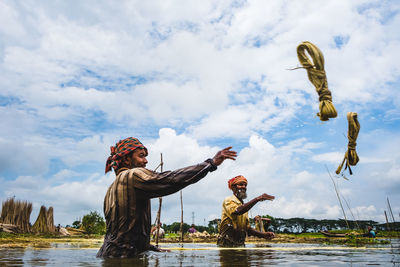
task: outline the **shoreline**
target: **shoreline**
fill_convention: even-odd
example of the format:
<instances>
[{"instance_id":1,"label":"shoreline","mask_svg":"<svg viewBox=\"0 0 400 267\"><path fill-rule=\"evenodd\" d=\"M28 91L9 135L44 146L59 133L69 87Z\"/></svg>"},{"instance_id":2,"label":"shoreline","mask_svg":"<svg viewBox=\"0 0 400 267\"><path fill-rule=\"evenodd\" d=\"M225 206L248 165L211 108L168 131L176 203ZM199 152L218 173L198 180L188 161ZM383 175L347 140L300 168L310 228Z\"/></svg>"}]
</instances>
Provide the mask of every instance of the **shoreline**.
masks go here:
<instances>
[{"instance_id":1,"label":"shoreline","mask_svg":"<svg viewBox=\"0 0 400 267\"><path fill-rule=\"evenodd\" d=\"M67 244L75 246L79 248L100 248L104 240L104 236L73 235L69 236L44 236L29 234L0 234L0 248L26 248L30 247L35 248L51 248L53 243L60 244ZM385 236L379 236L375 238L361 237L349 235L348 237L326 237L319 233L309 234L276 234L276 238L269 240L262 239L260 238L248 237L246 240L246 244L269 244L286 243L331 244L351 246L374 245L390 244L389 239L400 239L400 232L395 232L395 235ZM209 237L185 237L184 242L180 242L179 238L171 237L163 238L159 240L159 244L178 243L203 243L216 244L217 239L215 234ZM155 245L155 240L151 240L151 244Z\"/></svg>"}]
</instances>

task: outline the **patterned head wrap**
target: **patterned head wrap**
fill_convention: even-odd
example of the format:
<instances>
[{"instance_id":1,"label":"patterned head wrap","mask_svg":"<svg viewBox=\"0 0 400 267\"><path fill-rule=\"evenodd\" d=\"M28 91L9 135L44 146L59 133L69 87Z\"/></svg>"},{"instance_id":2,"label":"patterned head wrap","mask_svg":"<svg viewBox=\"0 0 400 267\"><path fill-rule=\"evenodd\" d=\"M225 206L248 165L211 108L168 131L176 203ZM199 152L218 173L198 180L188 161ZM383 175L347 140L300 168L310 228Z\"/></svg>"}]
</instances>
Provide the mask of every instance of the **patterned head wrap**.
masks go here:
<instances>
[{"instance_id":1,"label":"patterned head wrap","mask_svg":"<svg viewBox=\"0 0 400 267\"><path fill-rule=\"evenodd\" d=\"M247 186L248 183L247 180L244 176L240 175L239 175L235 177L230 179L228 182L228 185L229 189L232 189L232 186L241 182L245 182Z\"/></svg>"},{"instance_id":2,"label":"patterned head wrap","mask_svg":"<svg viewBox=\"0 0 400 267\"><path fill-rule=\"evenodd\" d=\"M114 147L112 146L110 147L111 153L106 162L105 174L113 168L114 170L118 169L124 156L127 155L133 151L138 148L141 148L145 150L147 155L147 148L136 138L130 137L123 140L120 140Z\"/></svg>"}]
</instances>

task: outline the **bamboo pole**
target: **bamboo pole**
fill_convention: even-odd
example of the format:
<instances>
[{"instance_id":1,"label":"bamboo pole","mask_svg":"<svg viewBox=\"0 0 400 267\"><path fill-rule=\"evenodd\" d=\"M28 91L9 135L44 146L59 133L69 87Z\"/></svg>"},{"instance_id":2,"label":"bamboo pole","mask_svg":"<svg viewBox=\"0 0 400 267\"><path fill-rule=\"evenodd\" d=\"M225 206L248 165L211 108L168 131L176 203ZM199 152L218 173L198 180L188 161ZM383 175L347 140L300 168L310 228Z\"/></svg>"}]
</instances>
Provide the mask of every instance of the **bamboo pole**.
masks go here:
<instances>
[{"instance_id":1,"label":"bamboo pole","mask_svg":"<svg viewBox=\"0 0 400 267\"><path fill-rule=\"evenodd\" d=\"M336 185L326 165L325 166L327 171L334 185L334 188L338 199L344 216L346 224L348 228L349 229L350 229L347 219L342 203L340 198L339 195Z\"/></svg>"},{"instance_id":2,"label":"bamboo pole","mask_svg":"<svg viewBox=\"0 0 400 267\"><path fill-rule=\"evenodd\" d=\"M159 207L157 215L157 218L156 223L157 221L156 228L156 246L158 247L159 236L160 222L161 211L162 203L162 197L159 197ZM163 172L163 159L162 152L160 155L161 159L160 164L161 172Z\"/></svg>"},{"instance_id":3,"label":"bamboo pole","mask_svg":"<svg viewBox=\"0 0 400 267\"><path fill-rule=\"evenodd\" d=\"M159 209L157 214L157 218L156 235L156 245L158 248L159 237L160 221L161 212L162 202L162 197L159 197Z\"/></svg>"},{"instance_id":4,"label":"bamboo pole","mask_svg":"<svg viewBox=\"0 0 400 267\"><path fill-rule=\"evenodd\" d=\"M356 218L355 217L347 201L343 196L342 194L342 197L346 204L352 216L357 227L357 229L360 229L359 225Z\"/></svg>"},{"instance_id":5,"label":"bamboo pole","mask_svg":"<svg viewBox=\"0 0 400 267\"><path fill-rule=\"evenodd\" d=\"M391 207L389 200L389 199L387 196L387 201L389 209L393 222L394 224L395 222L395 221Z\"/></svg>"},{"instance_id":6,"label":"bamboo pole","mask_svg":"<svg viewBox=\"0 0 400 267\"><path fill-rule=\"evenodd\" d=\"M389 222L388 224L388 219L386 211L384 211L385 216L386 220L387 230L390 231Z\"/></svg>"},{"instance_id":7,"label":"bamboo pole","mask_svg":"<svg viewBox=\"0 0 400 267\"><path fill-rule=\"evenodd\" d=\"M180 192L181 211L181 223L180 225L181 239L182 244L184 240L183 225L183 206L182 193L182 189Z\"/></svg>"}]
</instances>

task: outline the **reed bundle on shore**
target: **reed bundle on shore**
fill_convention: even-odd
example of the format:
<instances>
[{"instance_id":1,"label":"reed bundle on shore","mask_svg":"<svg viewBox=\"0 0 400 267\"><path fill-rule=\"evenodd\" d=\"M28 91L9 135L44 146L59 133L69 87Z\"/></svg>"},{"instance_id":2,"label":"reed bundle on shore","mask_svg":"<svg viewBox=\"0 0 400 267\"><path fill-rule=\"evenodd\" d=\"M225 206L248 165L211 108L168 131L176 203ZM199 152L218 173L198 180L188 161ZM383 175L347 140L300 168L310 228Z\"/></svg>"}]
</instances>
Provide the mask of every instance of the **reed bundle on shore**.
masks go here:
<instances>
[{"instance_id":1,"label":"reed bundle on shore","mask_svg":"<svg viewBox=\"0 0 400 267\"><path fill-rule=\"evenodd\" d=\"M47 227L50 232L55 232L56 230L55 226L54 225L54 219L53 212L54 214L53 207L49 207L49 208L46 215L46 219Z\"/></svg>"},{"instance_id":2,"label":"reed bundle on shore","mask_svg":"<svg viewBox=\"0 0 400 267\"><path fill-rule=\"evenodd\" d=\"M47 224L47 211L46 207L42 205L40 209L39 214L32 228L32 231L36 233L45 233L49 232Z\"/></svg>"},{"instance_id":3,"label":"reed bundle on shore","mask_svg":"<svg viewBox=\"0 0 400 267\"><path fill-rule=\"evenodd\" d=\"M32 203L25 201L14 200L14 198L11 198L2 203L2 210L0 219L0 223L4 224L8 224L17 226L22 232L30 232L30 217L32 210Z\"/></svg>"},{"instance_id":4,"label":"reed bundle on shore","mask_svg":"<svg viewBox=\"0 0 400 267\"><path fill-rule=\"evenodd\" d=\"M53 216L53 207L49 207L48 211L46 207L42 205L40 209L39 214L33 226L32 227L32 231L36 233L54 233L55 231L54 221Z\"/></svg>"}]
</instances>

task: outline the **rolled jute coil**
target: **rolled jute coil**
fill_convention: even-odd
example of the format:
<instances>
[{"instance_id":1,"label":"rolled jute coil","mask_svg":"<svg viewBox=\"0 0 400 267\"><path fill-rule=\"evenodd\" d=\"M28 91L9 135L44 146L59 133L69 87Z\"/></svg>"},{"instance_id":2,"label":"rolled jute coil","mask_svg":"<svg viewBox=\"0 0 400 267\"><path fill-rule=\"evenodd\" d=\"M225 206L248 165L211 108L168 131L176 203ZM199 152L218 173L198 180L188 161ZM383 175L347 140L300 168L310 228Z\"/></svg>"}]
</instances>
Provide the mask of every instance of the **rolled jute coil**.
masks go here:
<instances>
[{"instance_id":1,"label":"rolled jute coil","mask_svg":"<svg viewBox=\"0 0 400 267\"><path fill-rule=\"evenodd\" d=\"M347 114L348 126L348 148L345 154L344 158L342 162L339 166L336 171L336 175L340 173L344 164L345 164L345 171L348 167L350 175L352 175L352 171L350 167L350 166L354 166L358 163L359 159L359 158L356 152L356 142L360 128L360 125L357 118L357 113L353 112L348 112Z\"/></svg>"},{"instance_id":2,"label":"rolled jute coil","mask_svg":"<svg viewBox=\"0 0 400 267\"><path fill-rule=\"evenodd\" d=\"M306 41L297 46L297 55L301 65L307 70L308 77L311 83L314 85L319 96L319 108L320 112L316 114L322 121L326 121L337 116L337 112L332 102L332 98L331 93L328 88L328 84L326 74L324 68L324 58L322 53L319 48L310 42ZM313 60L311 61L306 54L306 50Z\"/></svg>"}]
</instances>

